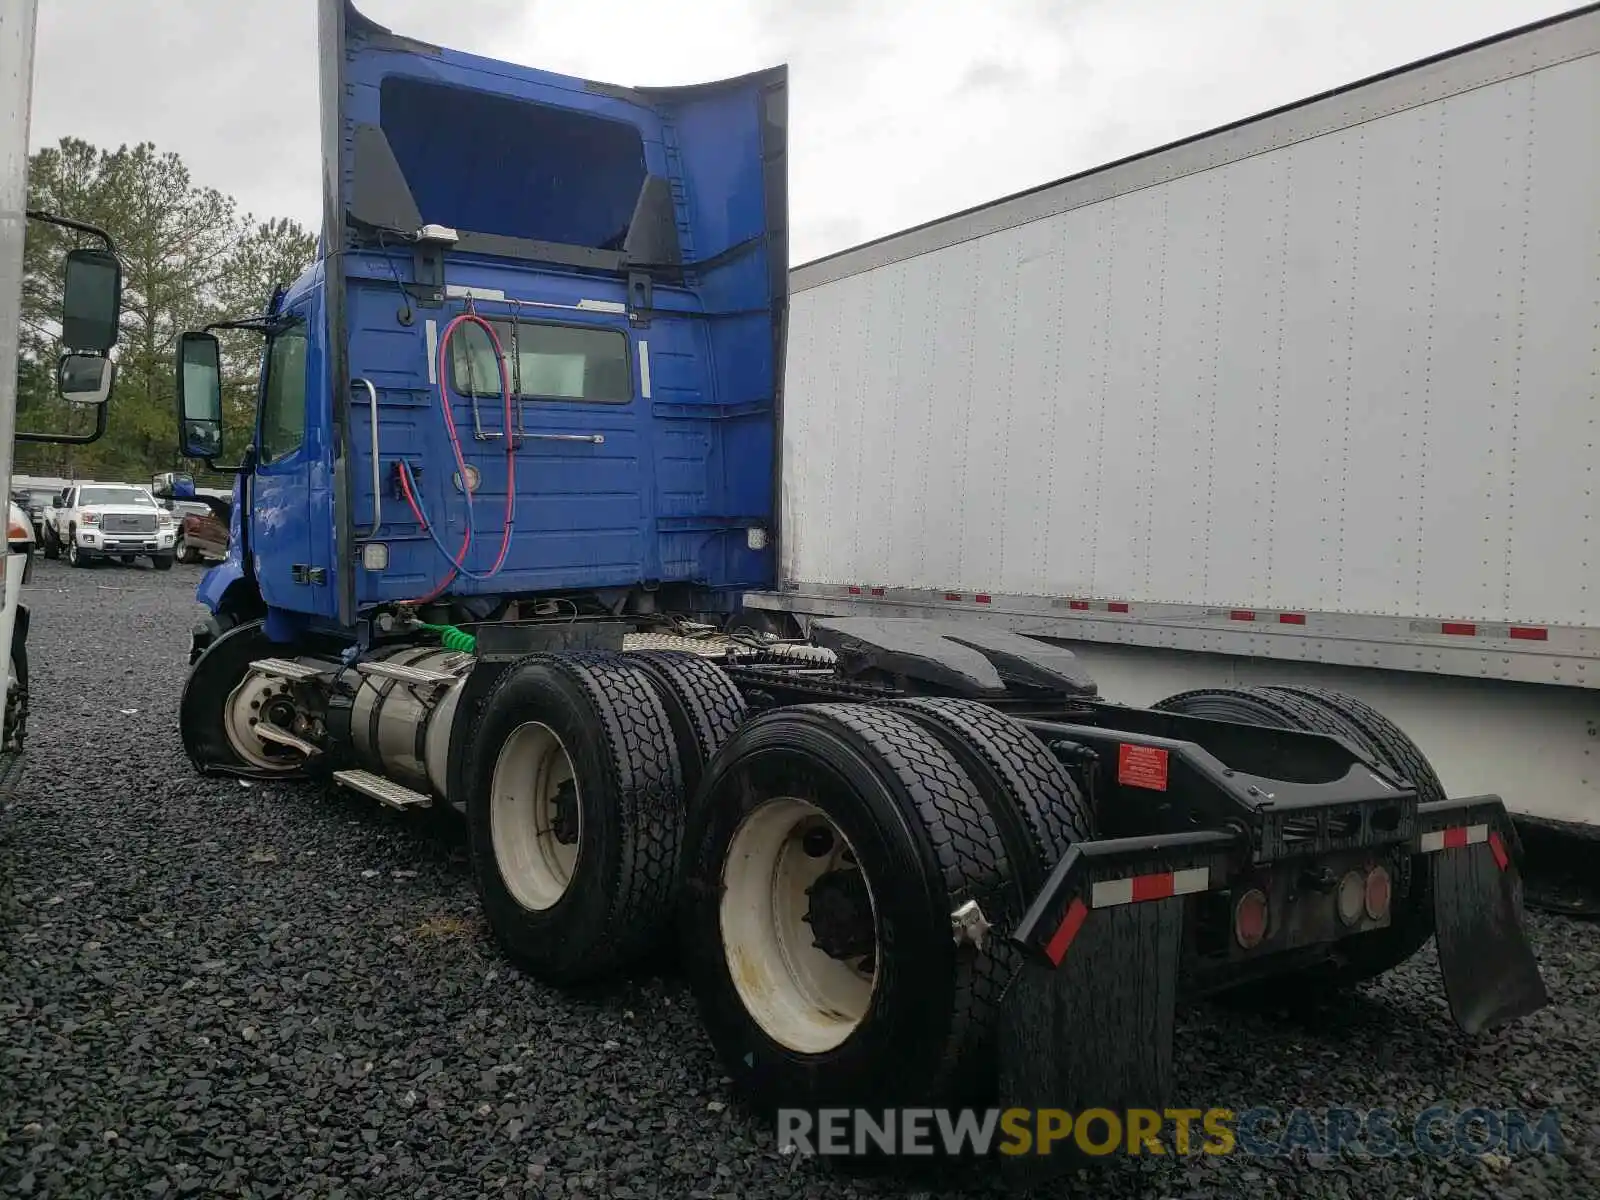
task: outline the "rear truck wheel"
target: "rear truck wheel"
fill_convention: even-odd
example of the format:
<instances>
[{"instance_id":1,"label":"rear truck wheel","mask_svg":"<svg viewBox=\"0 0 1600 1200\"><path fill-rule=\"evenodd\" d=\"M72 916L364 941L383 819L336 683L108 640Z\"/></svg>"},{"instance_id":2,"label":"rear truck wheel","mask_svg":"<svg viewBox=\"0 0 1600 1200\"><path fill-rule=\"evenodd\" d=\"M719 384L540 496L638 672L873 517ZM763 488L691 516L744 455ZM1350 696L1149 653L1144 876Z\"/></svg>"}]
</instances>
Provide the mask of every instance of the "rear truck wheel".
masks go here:
<instances>
[{"instance_id":1,"label":"rear truck wheel","mask_svg":"<svg viewBox=\"0 0 1600 1200\"><path fill-rule=\"evenodd\" d=\"M994 1088L994 1028L1002 994L1018 960L1008 943L984 935L984 920L1006 925L1018 918L1021 892L1007 870L1000 834L975 785L945 748L905 713L865 705L823 704L780 709L748 720L711 763L690 821L679 938L688 978L713 1045L741 1093L768 1115L778 1107L933 1105L980 1099Z\"/></svg>"},{"instance_id":2,"label":"rear truck wheel","mask_svg":"<svg viewBox=\"0 0 1600 1200\"><path fill-rule=\"evenodd\" d=\"M1092 839L1095 822L1089 804L1059 760L1024 727L998 711L975 701L953 698L920 698L884 702L878 706L902 712L939 741L976 784L998 826L1010 865L1028 899L1033 898L1072 843Z\"/></svg>"},{"instance_id":3,"label":"rear truck wheel","mask_svg":"<svg viewBox=\"0 0 1600 1200\"><path fill-rule=\"evenodd\" d=\"M747 709L742 695L721 667L697 655L679 651L643 650L628 652L626 658L649 677L663 703L675 742L686 796L692 801L708 763L744 722Z\"/></svg>"},{"instance_id":4,"label":"rear truck wheel","mask_svg":"<svg viewBox=\"0 0 1600 1200\"><path fill-rule=\"evenodd\" d=\"M152 556L151 562L154 569L160 571L165 571L170 570L173 566L174 560L174 556L170 554L159 554Z\"/></svg>"},{"instance_id":5,"label":"rear truck wheel","mask_svg":"<svg viewBox=\"0 0 1600 1200\"><path fill-rule=\"evenodd\" d=\"M1233 689L1206 689L1178 694L1155 705L1155 709L1215 719L1339 735L1416 789L1418 802L1426 803L1446 798L1437 774L1413 742L1393 723L1365 703L1337 691L1284 685ZM1433 910L1426 856L1407 857L1392 883L1390 927L1344 938L1336 945L1336 960L1301 970L1279 981L1309 992L1352 984L1375 977L1409 959L1425 945L1433 933Z\"/></svg>"},{"instance_id":6,"label":"rear truck wheel","mask_svg":"<svg viewBox=\"0 0 1600 1200\"><path fill-rule=\"evenodd\" d=\"M550 983L569 984L620 972L669 937L686 804L667 713L646 675L615 654L535 655L508 670L484 703L474 741L466 815L470 850L480 896L492 930L505 953L521 968Z\"/></svg>"},{"instance_id":7,"label":"rear truck wheel","mask_svg":"<svg viewBox=\"0 0 1600 1200\"><path fill-rule=\"evenodd\" d=\"M24 749L28 708L28 665L25 640L14 633L8 669L8 680L4 710L5 744L0 749L19 753Z\"/></svg>"},{"instance_id":8,"label":"rear truck wheel","mask_svg":"<svg viewBox=\"0 0 1600 1200\"><path fill-rule=\"evenodd\" d=\"M57 560L60 556L60 544L52 526L45 526L41 540L44 556L48 560Z\"/></svg>"},{"instance_id":9,"label":"rear truck wheel","mask_svg":"<svg viewBox=\"0 0 1600 1200\"><path fill-rule=\"evenodd\" d=\"M193 664L180 700L180 731L186 753L201 774L221 773L259 777L293 777L303 774L307 764L299 752L262 739L252 731L260 720L269 719L283 727L288 723L272 710L294 705L293 685L287 680L262 676L250 671L251 663L266 658L293 658L307 650L274 642L265 635L262 621L256 620L233 626L211 643Z\"/></svg>"}]
</instances>

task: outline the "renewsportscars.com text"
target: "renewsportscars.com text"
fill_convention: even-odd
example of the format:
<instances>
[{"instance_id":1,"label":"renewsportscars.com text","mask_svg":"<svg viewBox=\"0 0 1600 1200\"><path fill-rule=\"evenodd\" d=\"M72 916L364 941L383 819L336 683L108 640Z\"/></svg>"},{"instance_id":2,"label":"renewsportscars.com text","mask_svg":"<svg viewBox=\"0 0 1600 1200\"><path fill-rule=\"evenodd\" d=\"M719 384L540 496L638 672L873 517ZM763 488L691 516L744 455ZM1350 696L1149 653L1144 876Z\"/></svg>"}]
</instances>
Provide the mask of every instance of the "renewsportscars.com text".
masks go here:
<instances>
[{"instance_id":1,"label":"renewsportscars.com text","mask_svg":"<svg viewBox=\"0 0 1600 1200\"><path fill-rule=\"evenodd\" d=\"M1094 1156L1187 1154L1281 1156L1298 1150L1320 1154L1350 1153L1373 1157L1522 1155L1563 1151L1558 1110L1522 1111L1436 1106L1408 1116L1389 1109L1178 1108L1113 1110L1096 1107L1075 1112L1063 1109L783 1109L778 1112L778 1144L783 1151L825 1156L882 1155L1011 1156L1079 1153Z\"/></svg>"}]
</instances>

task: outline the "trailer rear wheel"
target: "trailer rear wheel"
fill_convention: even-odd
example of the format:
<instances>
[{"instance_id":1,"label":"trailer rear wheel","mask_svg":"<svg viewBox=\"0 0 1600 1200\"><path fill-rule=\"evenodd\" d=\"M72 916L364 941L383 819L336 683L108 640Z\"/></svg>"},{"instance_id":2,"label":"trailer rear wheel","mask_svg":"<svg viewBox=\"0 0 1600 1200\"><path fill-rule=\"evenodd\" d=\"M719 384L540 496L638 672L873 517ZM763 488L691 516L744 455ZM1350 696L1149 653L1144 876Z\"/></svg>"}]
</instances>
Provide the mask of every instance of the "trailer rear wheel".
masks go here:
<instances>
[{"instance_id":1,"label":"trailer rear wheel","mask_svg":"<svg viewBox=\"0 0 1600 1200\"><path fill-rule=\"evenodd\" d=\"M1272 685L1237 689L1205 689L1177 694L1152 707L1200 717L1339 735L1377 762L1414 786L1421 803L1446 798L1435 771L1412 741L1389 720L1358 699L1327 689ZM1434 929L1427 863L1412 855L1393 889L1391 926L1343 939L1339 945L1340 961L1303 970L1278 981L1309 992L1356 983L1374 977L1409 959L1426 944Z\"/></svg>"},{"instance_id":2,"label":"trailer rear wheel","mask_svg":"<svg viewBox=\"0 0 1600 1200\"><path fill-rule=\"evenodd\" d=\"M748 721L712 763L690 822L680 940L688 976L712 1041L740 1090L760 1107L953 1102L982 1091L991 1075L990 1050L1000 995L1014 968L1009 947L997 939L962 937L953 914L970 900L996 926L1015 921L1018 889L1006 869L998 830L971 779L940 743L903 713L863 705L819 704L782 709Z\"/></svg>"},{"instance_id":3,"label":"trailer rear wheel","mask_svg":"<svg viewBox=\"0 0 1600 1200\"><path fill-rule=\"evenodd\" d=\"M714 663L689 652L661 650L628 651L626 658L650 677L662 701L675 739L686 796L693 798L708 763L744 721L747 711L743 696L724 671Z\"/></svg>"},{"instance_id":4,"label":"trailer rear wheel","mask_svg":"<svg viewBox=\"0 0 1600 1200\"><path fill-rule=\"evenodd\" d=\"M554 983L572 983L621 971L668 936L685 811L678 761L666 713L647 676L617 655L536 655L507 670L483 705L474 745L466 812L470 850L480 895L492 930L508 957L530 973Z\"/></svg>"},{"instance_id":5,"label":"trailer rear wheel","mask_svg":"<svg viewBox=\"0 0 1600 1200\"><path fill-rule=\"evenodd\" d=\"M879 706L903 712L944 745L979 788L1001 834L1011 866L1027 900L1037 893L1049 874L1073 843L1091 839L1095 823L1088 803L1058 759L1025 728L1002 713L979 702L954 698L918 698L884 702Z\"/></svg>"}]
</instances>

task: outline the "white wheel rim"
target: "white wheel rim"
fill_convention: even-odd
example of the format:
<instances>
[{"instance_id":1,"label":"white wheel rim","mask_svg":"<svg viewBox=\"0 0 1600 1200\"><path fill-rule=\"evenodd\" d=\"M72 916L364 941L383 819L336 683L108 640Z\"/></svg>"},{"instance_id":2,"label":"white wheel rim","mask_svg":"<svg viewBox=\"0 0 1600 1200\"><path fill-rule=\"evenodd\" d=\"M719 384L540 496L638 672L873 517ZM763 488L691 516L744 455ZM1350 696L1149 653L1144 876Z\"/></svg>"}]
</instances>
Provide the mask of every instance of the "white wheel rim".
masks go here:
<instances>
[{"instance_id":1,"label":"white wheel rim","mask_svg":"<svg viewBox=\"0 0 1600 1200\"><path fill-rule=\"evenodd\" d=\"M273 695L288 694L288 683L250 671L233 690L224 706L224 728L230 744L236 753L250 765L267 770L291 771L302 765L302 761L292 750L263 740L254 731L255 724L262 719L266 703Z\"/></svg>"},{"instance_id":2,"label":"white wheel rim","mask_svg":"<svg viewBox=\"0 0 1600 1200\"><path fill-rule=\"evenodd\" d=\"M491 839L498 871L506 887L518 904L531 911L545 911L559 902L569 888L580 856L583 836L583 809L572 760L559 736L543 723L527 722L514 729L500 748L492 778L490 808ZM558 839L555 827L562 787L570 782L575 800L575 840L567 844Z\"/></svg>"},{"instance_id":3,"label":"white wheel rim","mask_svg":"<svg viewBox=\"0 0 1600 1200\"><path fill-rule=\"evenodd\" d=\"M824 874L836 869L860 870L852 848L836 825L817 807L801 799L781 797L766 800L745 816L734 835L723 870L724 889L720 909L721 934L731 980L749 1016L774 1040L797 1053L820 1054L833 1050L849 1038L867 1014L875 989L878 948L876 907L869 879L864 878L874 934L870 968L867 959L836 959L818 948L806 919L811 902L806 891ZM801 840L811 830L826 830L832 839L832 850L816 858L808 853Z\"/></svg>"}]
</instances>

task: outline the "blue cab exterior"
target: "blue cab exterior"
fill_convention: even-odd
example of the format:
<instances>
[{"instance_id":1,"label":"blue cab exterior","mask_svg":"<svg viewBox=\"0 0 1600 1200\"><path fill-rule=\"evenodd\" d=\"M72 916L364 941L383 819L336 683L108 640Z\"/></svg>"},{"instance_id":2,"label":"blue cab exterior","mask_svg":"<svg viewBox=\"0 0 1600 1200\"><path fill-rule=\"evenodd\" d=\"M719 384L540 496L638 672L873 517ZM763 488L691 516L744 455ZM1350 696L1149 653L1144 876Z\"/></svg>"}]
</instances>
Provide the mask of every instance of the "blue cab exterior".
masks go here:
<instances>
[{"instance_id":1,"label":"blue cab exterior","mask_svg":"<svg viewBox=\"0 0 1600 1200\"><path fill-rule=\"evenodd\" d=\"M298 443L236 478L229 556L202 579L196 595L211 611L265 606L268 634L283 639L308 628L350 632L365 611L432 593L451 566L398 491L399 463L407 465L438 541L458 552L470 515L441 410L437 345L450 320L467 310L496 323L549 324L607 331L626 339L629 391L625 402L525 397L507 430L499 396L469 397L446 385L464 460L478 476L466 572L484 574L497 557L506 502L507 436L517 442L514 529L502 570L485 580L458 573L446 595L473 610L506 597L626 595L629 588L664 589L697 611L731 611L742 591L774 585L778 433L787 270L783 68L704 87L633 91L527 69L404 40L369 22L342 0L320 0L326 198L319 261L274 300L272 316L303 338L304 424ZM462 240L442 253L443 288L431 295L416 247L351 217L364 185L352 146L382 129L423 222L461 231ZM677 264L635 263L593 248L639 171L665 182ZM529 111L535 123L571 112L602 122L616 137L556 139L524 130ZM500 164L480 143L514 145L518 137L568 156L545 164L525 156ZM257 409L273 394L280 431L294 380L274 378L269 340ZM377 394L378 488L374 486L371 394ZM473 115L504 124L472 130L453 125ZM506 171L523 173L497 193ZM386 549L363 560L368 542Z\"/></svg>"}]
</instances>

